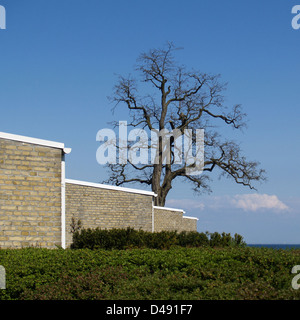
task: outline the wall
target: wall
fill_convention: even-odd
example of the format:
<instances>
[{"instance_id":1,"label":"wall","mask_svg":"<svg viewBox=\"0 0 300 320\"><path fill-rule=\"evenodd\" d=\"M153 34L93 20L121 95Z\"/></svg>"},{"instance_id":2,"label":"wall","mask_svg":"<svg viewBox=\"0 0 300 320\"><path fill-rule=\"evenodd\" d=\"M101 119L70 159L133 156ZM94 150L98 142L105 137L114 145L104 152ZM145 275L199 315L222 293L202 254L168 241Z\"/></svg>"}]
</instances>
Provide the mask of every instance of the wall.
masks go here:
<instances>
[{"instance_id":1,"label":"wall","mask_svg":"<svg viewBox=\"0 0 300 320\"><path fill-rule=\"evenodd\" d=\"M56 245L60 245L61 235L61 164L62 150L58 148L54 148L40 145L0 138L0 248L10 247L35 246L40 246L53 248Z\"/></svg>"},{"instance_id":2,"label":"wall","mask_svg":"<svg viewBox=\"0 0 300 320\"><path fill-rule=\"evenodd\" d=\"M183 210L163 207L154 206L154 231L157 232L165 230L169 231L173 231L177 230L178 232L185 231L197 231L197 218L183 216L184 212Z\"/></svg>"},{"instance_id":3,"label":"wall","mask_svg":"<svg viewBox=\"0 0 300 320\"><path fill-rule=\"evenodd\" d=\"M154 230L155 232L159 232L164 230L168 231L172 231L176 230L181 231L182 219L184 211L182 210L154 206Z\"/></svg>"},{"instance_id":4,"label":"wall","mask_svg":"<svg viewBox=\"0 0 300 320\"><path fill-rule=\"evenodd\" d=\"M66 182L66 246L68 247L72 241L72 234L70 234L72 218L76 221L81 220L83 228L94 228L98 227L104 229L132 227L136 229L141 229L147 231L152 231L152 203L153 193L140 190L109 186L72 180L67 179Z\"/></svg>"},{"instance_id":5,"label":"wall","mask_svg":"<svg viewBox=\"0 0 300 320\"><path fill-rule=\"evenodd\" d=\"M182 231L197 231L197 223L198 219L194 217L191 217L183 216L182 225Z\"/></svg>"}]
</instances>

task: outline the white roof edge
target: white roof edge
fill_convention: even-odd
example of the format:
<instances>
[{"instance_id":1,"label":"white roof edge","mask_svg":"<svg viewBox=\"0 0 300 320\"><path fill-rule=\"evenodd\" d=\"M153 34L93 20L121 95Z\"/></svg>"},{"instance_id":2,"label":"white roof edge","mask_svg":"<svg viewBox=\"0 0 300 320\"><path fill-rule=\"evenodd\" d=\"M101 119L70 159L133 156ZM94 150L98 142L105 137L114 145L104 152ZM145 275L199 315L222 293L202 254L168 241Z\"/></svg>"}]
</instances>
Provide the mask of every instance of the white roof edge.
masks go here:
<instances>
[{"instance_id":1,"label":"white roof edge","mask_svg":"<svg viewBox=\"0 0 300 320\"><path fill-rule=\"evenodd\" d=\"M185 213L185 211L181 209L170 208L168 207L154 206L155 209L167 210L172 211L176 211L180 212Z\"/></svg>"},{"instance_id":2,"label":"white roof edge","mask_svg":"<svg viewBox=\"0 0 300 320\"><path fill-rule=\"evenodd\" d=\"M64 150L65 149L70 152L70 148L65 148L64 143L57 142L46 140L29 137L18 135L8 133L0 132L0 138L11 140L18 141L26 143L33 144L50 147L56 148Z\"/></svg>"},{"instance_id":3,"label":"white roof edge","mask_svg":"<svg viewBox=\"0 0 300 320\"><path fill-rule=\"evenodd\" d=\"M156 197L157 196L154 192L146 191L138 189L127 188L118 186L114 186L110 185L96 183L83 181L71 179L65 179L66 184L67 183L80 185L98 188L113 190L121 191L125 192L134 193L152 196Z\"/></svg>"},{"instance_id":4,"label":"white roof edge","mask_svg":"<svg viewBox=\"0 0 300 320\"><path fill-rule=\"evenodd\" d=\"M187 216L183 216L183 218L192 219L194 219L198 221L199 219L195 217Z\"/></svg>"}]
</instances>

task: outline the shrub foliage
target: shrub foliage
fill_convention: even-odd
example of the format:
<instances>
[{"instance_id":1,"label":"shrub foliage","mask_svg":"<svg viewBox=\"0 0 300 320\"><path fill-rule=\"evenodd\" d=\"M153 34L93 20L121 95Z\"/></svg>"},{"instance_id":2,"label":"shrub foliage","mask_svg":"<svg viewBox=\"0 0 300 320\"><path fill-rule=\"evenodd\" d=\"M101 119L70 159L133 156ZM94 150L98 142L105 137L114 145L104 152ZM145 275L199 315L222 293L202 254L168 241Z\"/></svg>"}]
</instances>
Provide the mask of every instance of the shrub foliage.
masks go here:
<instances>
[{"instance_id":1,"label":"shrub foliage","mask_svg":"<svg viewBox=\"0 0 300 320\"><path fill-rule=\"evenodd\" d=\"M233 238L229 233L224 233L220 234L216 232L212 233L187 232L182 232L178 233L174 231L148 232L141 230L136 230L129 227L126 229L113 229L109 230L96 228L97 229L82 229L73 233L73 243L71 247L74 249L80 249L84 248L93 249L116 249L137 248L168 249L173 246L190 247L205 247L209 246L214 247L241 246L245 245L242 236L235 234Z\"/></svg>"},{"instance_id":2,"label":"shrub foliage","mask_svg":"<svg viewBox=\"0 0 300 320\"><path fill-rule=\"evenodd\" d=\"M42 299L69 300L104 299L114 300L121 299L187 300L194 299L266 299L270 300L285 299L300 299L300 290L293 289L291 285L292 280L295 275L291 273L293 266L300 265L300 250L278 250L262 248L237 247L215 248L208 247L194 248L185 248L176 246L167 250L150 249L106 250L100 249L96 250L84 249L73 250L29 248L11 250L7 249L0 250L0 264L6 268L6 290L0 290L0 299Z\"/></svg>"}]
</instances>

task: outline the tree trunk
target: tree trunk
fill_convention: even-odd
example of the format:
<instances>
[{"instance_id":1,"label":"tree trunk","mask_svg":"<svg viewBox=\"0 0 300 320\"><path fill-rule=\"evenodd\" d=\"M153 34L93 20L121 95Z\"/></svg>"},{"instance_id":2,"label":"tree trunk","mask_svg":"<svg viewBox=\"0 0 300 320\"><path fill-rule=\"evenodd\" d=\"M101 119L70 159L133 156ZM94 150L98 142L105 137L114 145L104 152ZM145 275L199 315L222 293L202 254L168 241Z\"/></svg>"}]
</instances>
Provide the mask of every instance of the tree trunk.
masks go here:
<instances>
[{"instance_id":1,"label":"tree trunk","mask_svg":"<svg viewBox=\"0 0 300 320\"><path fill-rule=\"evenodd\" d=\"M159 201L161 189L160 184L161 173L162 169L160 165L159 164L155 164L154 166L152 178L152 190L156 195L157 193L157 198L156 196L154 202L156 206L160 206Z\"/></svg>"},{"instance_id":2,"label":"tree trunk","mask_svg":"<svg viewBox=\"0 0 300 320\"><path fill-rule=\"evenodd\" d=\"M152 180L152 191L156 193L158 195L157 196L154 201L156 206L165 206L166 198L169 192L172 188L172 175L169 164L166 167L166 171L164 175L164 179L162 185L160 185L162 170L161 166L156 165L158 166L157 170L154 169Z\"/></svg>"}]
</instances>

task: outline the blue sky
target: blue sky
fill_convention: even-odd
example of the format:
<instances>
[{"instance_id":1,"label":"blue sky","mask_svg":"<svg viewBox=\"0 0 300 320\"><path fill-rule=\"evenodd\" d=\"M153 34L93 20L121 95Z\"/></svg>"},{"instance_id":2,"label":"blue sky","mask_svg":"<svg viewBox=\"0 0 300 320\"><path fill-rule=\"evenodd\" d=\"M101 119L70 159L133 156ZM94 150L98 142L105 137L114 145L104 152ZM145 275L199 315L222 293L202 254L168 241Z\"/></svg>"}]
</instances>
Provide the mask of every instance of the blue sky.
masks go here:
<instances>
[{"instance_id":1,"label":"blue sky","mask_svg":"<svg viewBox=\"0 0 300 320\"><path fill-rule=\"evenodd\" d=\"M292 15L291 10L299 1L250 1L157 1L125 1L117 0L103 1L53 0L49 1L27 0L0 0L0 4L6 7L7 30L0 30L0 106L1 110L0 131L62 142L73 149L67 160L67 177L99 183L106 178L107 172L96 162L96 152L98 145L95 138L98 130L109 127L110 120L128 120L128 112L122 108L112 116L111 105L107 100L117 79L117 74L127 75L132 72L136 59L141 52L163 46L168 40L185 49L178 51L177 59L181 63L204 72L221 74L224 81L228 82L226 96L228 105L241 103L248 116L248 128L243 132L226 131L229 136L240 142L244 153L249 160L258 160L267 172L268 182L258 186L258 191L254 192L226 179L219 180L215 173L211 186L213 193L198 196L194 195L185 184L176 184L169 195L167 205L184 209L187 215L199 217L198 231L241 233L248 243L300 243L300 171L299 167L300 71L300 30L294 30L291 25Z\"/></svg>"}]
</instances>

